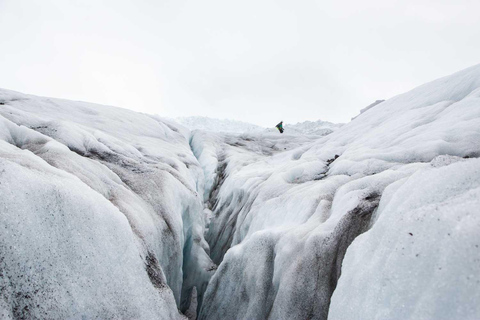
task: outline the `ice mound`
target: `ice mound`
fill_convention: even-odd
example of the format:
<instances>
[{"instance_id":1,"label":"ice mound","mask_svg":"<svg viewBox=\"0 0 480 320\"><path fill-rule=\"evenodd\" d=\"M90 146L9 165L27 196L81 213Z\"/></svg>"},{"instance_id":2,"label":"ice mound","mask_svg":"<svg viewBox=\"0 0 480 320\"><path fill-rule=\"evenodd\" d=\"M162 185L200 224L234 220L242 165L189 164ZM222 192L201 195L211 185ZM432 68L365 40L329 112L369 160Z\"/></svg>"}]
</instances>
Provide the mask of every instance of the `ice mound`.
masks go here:
<instances>
[{"instance_id":1,"label":"ice mound","mask_svg":"<svg viewBox=\"0 0 480 320\"><path fill-rule=\"evenodd\" d=\"M177 308L186 311L190 304L191 292L196 286L200 300L214 269L208 254L208 244L204 241L203 192L203 172L188 143L189 131L171 121L122 109L85 103L31 96L0 89L0 174L1 238L0 272L1 310L5 317L22 318L101 318L120 318L167 319L182 318Z\"/></svg>"}]
</instances>

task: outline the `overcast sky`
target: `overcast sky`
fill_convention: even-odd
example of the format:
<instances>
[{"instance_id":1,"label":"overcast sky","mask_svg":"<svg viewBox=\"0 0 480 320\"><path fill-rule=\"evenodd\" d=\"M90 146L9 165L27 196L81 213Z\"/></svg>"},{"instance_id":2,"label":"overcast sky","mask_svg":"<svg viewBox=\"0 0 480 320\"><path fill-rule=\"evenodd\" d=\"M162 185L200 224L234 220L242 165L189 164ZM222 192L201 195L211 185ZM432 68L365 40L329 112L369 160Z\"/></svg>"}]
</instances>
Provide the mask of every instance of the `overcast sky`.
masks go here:
<instances>
[{"instance_id":1,"label":"overcast sky","mask_svg":"<svg viewBox=\"0 0 480 320\"><path fill-rule=\"evenodd\" d=\"M320 119L335 122L347 122L364 107L377 99L385 99L404 92L424 83L460 70L480 62L480 0L427 0L405 1L372 0L352 1L286 0L111 0L0 0L0 87L32 94L113 105L168 117L196 115L239 120L266 126L274 125L280 120L290 123Z\"/></svg>"}]
</instances>

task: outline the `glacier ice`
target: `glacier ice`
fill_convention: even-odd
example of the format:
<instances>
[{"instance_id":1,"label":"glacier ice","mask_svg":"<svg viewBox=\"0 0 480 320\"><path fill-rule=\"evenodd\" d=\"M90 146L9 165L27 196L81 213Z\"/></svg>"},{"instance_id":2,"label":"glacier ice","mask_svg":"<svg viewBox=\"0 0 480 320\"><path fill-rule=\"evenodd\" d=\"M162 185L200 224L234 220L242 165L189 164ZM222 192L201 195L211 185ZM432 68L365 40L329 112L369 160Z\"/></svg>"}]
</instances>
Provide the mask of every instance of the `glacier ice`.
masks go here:
<instances>
[{"instance_id":1,"label":"glacier ice","mask_svg":"<svg viewBox=\"0 0 480 320\"><path fill-rule=\"evenodd\" d=\"M2 300L13 317L39 317L46 312L53 318L85 317L90 318L181 318L177 307L184 311L189 307L189 300L194 287L204 290L213 271L207 244L203 237L204 228L203 207L203 173L188 144L189 131L171 121L118 108L56 99L43 98L2 90L0 96L3 103L0 109L1 172L6 172L0 186L0 200L2 204L2 226L10 232L2 234ZM43 297L44 303L34 300L39 296ZM31 273L25 274L24 268L32 268ZM81 287L74 290L70 286ZM55 276L61 270L61 276Z\"/></svg>"},{"instance_id":2,"label":"glacier ice","mask_svg":"<svg viewBox=\"0 0 480 320\"><path fill-rule=\"evenodd\" d=\"M418 171L409 177L390 186L385 192L378 210L380 216L370 231L358 237L349 249L345 259L339 285L333 295L328 319L477 319L480 314L480 293L478 289L480 284L480 217L479 213L480 195L480 159L469 159L438 168Z\"/></svg>"},{"instance_id":3,"label":"glacier ice","mask_svg":"<svg viewBox=\"0 0 480 320\"><path fill-rule=\"evenodd\" d=\"M144 262L140 258L141 254L134 235L124 215L110 202L75 177L51 166L28 151L16 148L1 140L0 172L1 240L0 281L1 299L3 303L2 318L22 319L107 318L159 318L170 319L181 318L176 309L171 307L175 302L173 295L167 286L164 276L160 274L154 285L149 281Z\"/></svg>"},{"instance_id":4,"label":"glacier ice","mask_svg":"<svg viewBox=\"0 0 480 320\"><path fill-rule=\"evenodd\" d=\"M281 135L269 130L235 133L189 130L171 120L112 107L32 96L0 89L0 313L3 318L88 318L193 319L268 319L480 319L480 237L480 64L369 107L348 124L337 126L320 122L302 123Z\"/></svg>"}]
</instances>

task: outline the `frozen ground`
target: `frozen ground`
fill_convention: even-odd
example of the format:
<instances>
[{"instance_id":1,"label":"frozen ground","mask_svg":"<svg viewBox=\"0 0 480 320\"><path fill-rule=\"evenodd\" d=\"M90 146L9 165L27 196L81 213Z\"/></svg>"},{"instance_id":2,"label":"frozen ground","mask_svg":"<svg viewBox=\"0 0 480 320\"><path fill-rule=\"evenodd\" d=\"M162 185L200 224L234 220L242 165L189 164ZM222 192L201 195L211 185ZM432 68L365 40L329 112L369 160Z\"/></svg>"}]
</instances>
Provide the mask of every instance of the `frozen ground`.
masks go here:
<instances>
[{"instance_id":1,"label":"frozen ground","mask_svg":"<svg viewBox=\"0 0 480 320\"><path fill-rule=\"evenodd\" d=\"M315 131L322 123L308 122L279 134L273 130L238 133L191 131L171 121L118 108L27 95L0 89L0 317L18 319L113 318L160 319L191 318L217 319L480 319L480 119L480 64L370 107L345 126L332 125L329 133Z\"/></svg>"}]
</instances>

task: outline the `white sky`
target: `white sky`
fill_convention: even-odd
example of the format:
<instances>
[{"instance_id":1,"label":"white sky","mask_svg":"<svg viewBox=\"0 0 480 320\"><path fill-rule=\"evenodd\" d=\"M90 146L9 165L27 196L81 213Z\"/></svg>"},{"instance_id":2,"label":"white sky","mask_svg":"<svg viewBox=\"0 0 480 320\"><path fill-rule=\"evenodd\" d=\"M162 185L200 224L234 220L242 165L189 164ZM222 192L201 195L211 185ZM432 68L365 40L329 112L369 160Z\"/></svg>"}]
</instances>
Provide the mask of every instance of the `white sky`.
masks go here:
<instances>
[{"instance_id":1,"label":"white sky","mask_svg":"<svg viewBox=\"0 0 480 320\"><path fill-rule=\"evenodd\" d=\"M0 0L0 87L33 94L113 105L169 117L197 115L245 121L265 126L271 126L282 120L288 123L320 119L335 122L347 122L364 107L377 99L385 99L409 90L421 84L460 70L480 62L480 0L428 0L406 1L371 0L353 1L281 0L135 0Z\"/></svg>"}]
</instances>

